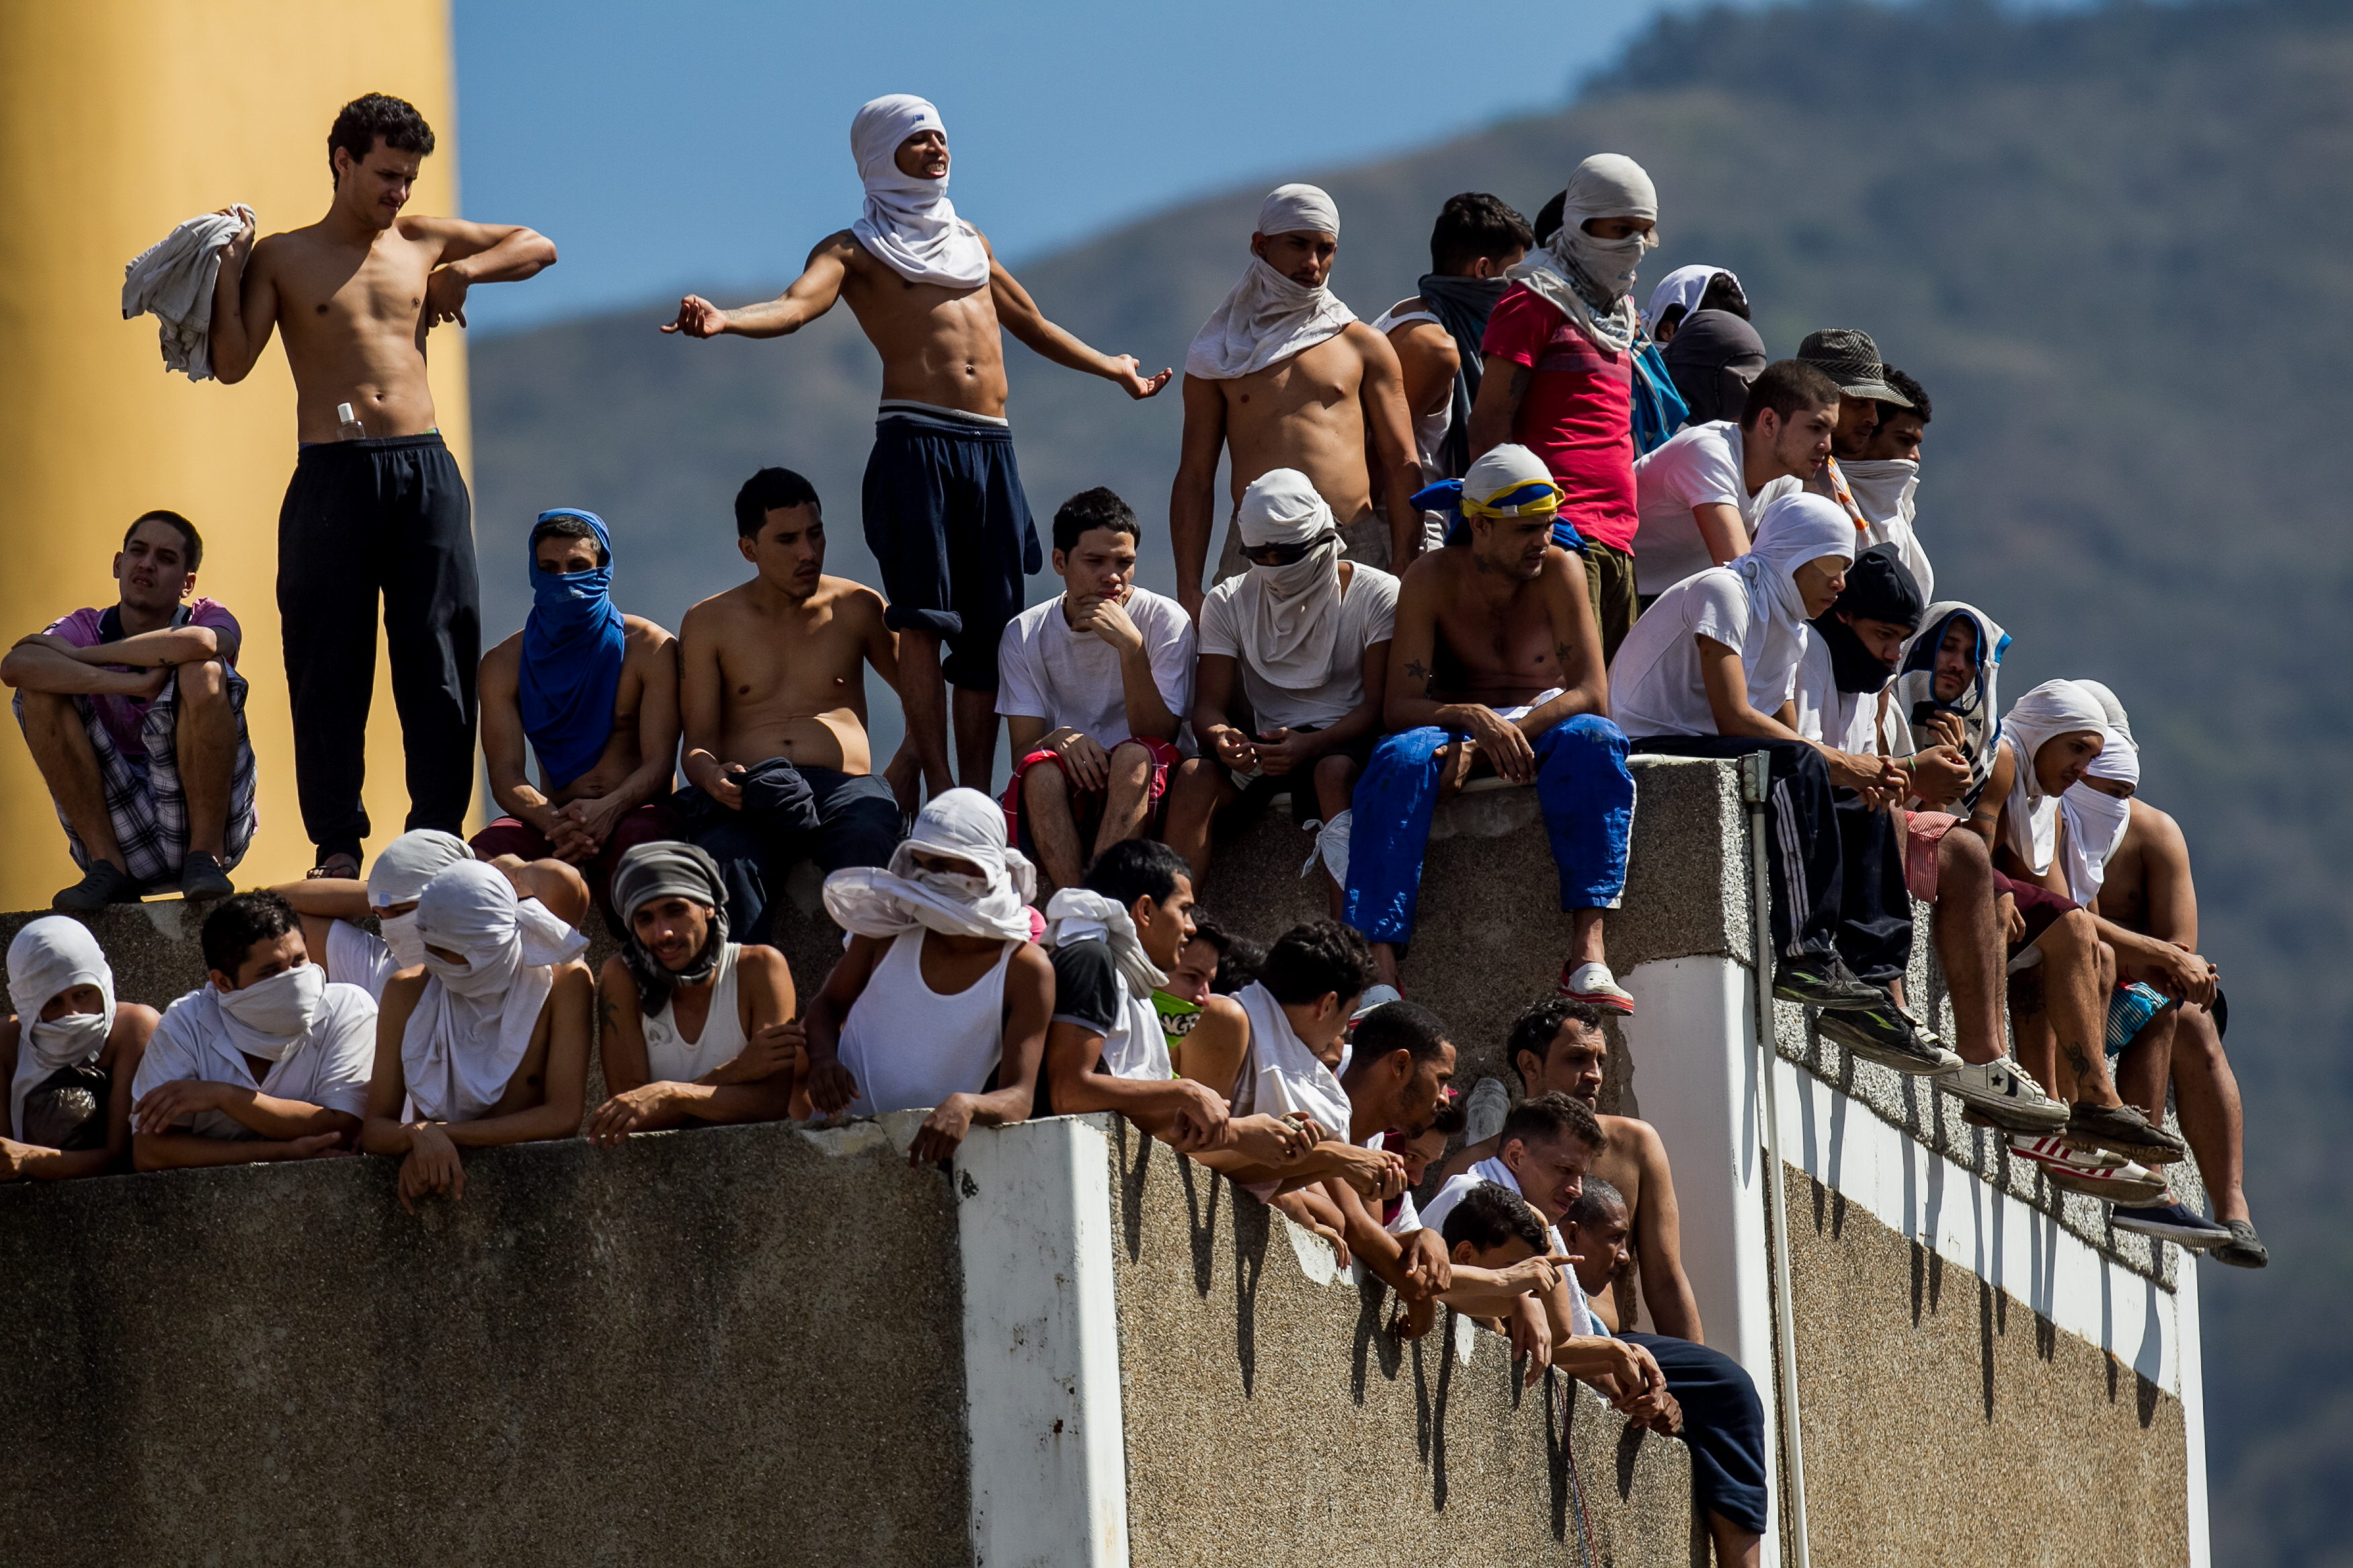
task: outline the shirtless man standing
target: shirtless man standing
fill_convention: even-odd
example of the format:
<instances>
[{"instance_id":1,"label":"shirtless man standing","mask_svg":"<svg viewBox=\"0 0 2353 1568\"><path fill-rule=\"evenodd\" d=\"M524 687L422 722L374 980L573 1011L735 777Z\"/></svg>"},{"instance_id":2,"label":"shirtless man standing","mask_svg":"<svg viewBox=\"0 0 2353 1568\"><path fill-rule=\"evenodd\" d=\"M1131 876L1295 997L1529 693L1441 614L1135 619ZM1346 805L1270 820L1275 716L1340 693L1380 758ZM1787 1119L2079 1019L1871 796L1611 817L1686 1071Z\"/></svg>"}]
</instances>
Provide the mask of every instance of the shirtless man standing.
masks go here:
<instances>
[{"instance_id":1,"label":"shirtless man standing","mask_svg":"<svg viewBox=\"0 0 2353 1568\"><path fill-rule=\"evenodd\" d=\"M328 138L334 202L318 224L259 241L249 222L222 252L209 328L212 369L224 384L245 379L280 325L298 395L300 459L280 511L278 585L301 807L322 874L355 878L369 821L361 799L380 591L412 805L406 825L460 833L474 785L474 731L480 615L468 489L438 432L427 372L426 334L444 321L465 325L464 305L472 284L527 279L556 260L554 246L529 228L401 215L435 135L411 104L372 93L343 107Z\"/></svg>"},{"instance_id":2,"label":"shirtless man standing","mask_svg":"<svg viewBox=\"0 0 2353 1568\"><path fill-rule=\"evenodd\" d=\"M1655 1332L1699 1343L1704 1334L1694 1295L1681 1263L1679 1215L1667 1153L1656 1130L1640 1119L1598 1114L1609 1047L1601 1013L1588 1005L1549 997L1530 1007L1514 1025L1506 1051L1519 1077L1525 1100L1559 1091L1594 1109L1609 1141L1591 1164L1589 1174L1606 1181L1623 1194L1631 1215L1635 1272L1618 1286L1618 1321L1630 1327L1639 1304L1647 1303ZM1441 1167L1444 1178L1461 1174L1499 1152L1502 1139L1469 1144Z\"/></svg>"},{"instance_id":3,"label":"shirtless man standing","mask_svg":"<svg viewBox=\"0 0 2353 1568\"><path fill-rule=\"evenodd\" d=\"M687 836L718 860L728 892L729 928L743 941L764 945L769 939L768 910L796 861L806 854L824 871L888 863L899 835L902 807L890 784L872 775L862 664L900 688L899 637L889 628L881 595L853 581L822 574L826 537L817 492L793 470L768 467L748 479L734 500L739 551L757 569L754 579L695 605L685 616L679 642L686 785L673 802Z\"/></svg>"},{"instance_id":4,"label":"shirtless man standing","mask_svg":"<svg viewBox=\"0 0 2353 1568\"><path fill-rule=\"evenodd\" d=\"M1204 596L1203 576L1212 529L1214 484L1221 450L1231 455L1229 509L1238 509L1250 482L1276 468L1303 472L1340 521L1347 558L1400 574L1420 549L1421 516L1409 500L1422 486L1398 360L1388 339L1355 316L1326 287L1338 246L1339 218L1330 196L1313 185L1286 184L1267 196L1250 242L1253 259L1242 279L1197 334L1187 355L1181 461L1172 488L1170 531L1180 604L1198 618ZM1374 486L1367 461L1368 437L1373 459L1381 466L1389 516L1386 537L1373 519ZM1229 523L1216 575L1220 581L1244 570L1238 533Z\"/></svg>"},{"instance_id":5,"label":"shirtless man standing","mask_svg":"<svg viewBox=\"0 0 2353 1568\"><path fill-rule=\"evenodd\" d=\"M511 855L530 862L552 856L580 867L617 935L627 918L609 905L608 881L622 856L638 844L675 836L669 808L680 734L677 638L655 622L620 612L610 598L611 548L606 523L594 513L560 508L540 514L529 542L535 604L524 628L485 655L480 672L482 743L491 794L506 814L472 837L472 847L487 861ZM530 784L525 764L526 742L540 762L541 787Z\"/></svg>"},{"instance_id":6,"label":"shirtless man standing","mask_svg":"<svg viewBox=\"0 0 2353 1568\"><path fill-rule=\"evenodd\" d=\"M1466 541L1429 553L1404 574L1398 602L1385 700L1386 737L1356 787L1344 918L1370 939L1384 980L1398 984L1396 949L1413 931L1422 863L1436 805L1478 771L1535 787L1560 877L1561 909L1570 916L1570 950L1560 974L1561 995L1627 1015L1634 1005L1606 965L1602 917L1621 897L1634 799L1625 737L1608 716L1608 688L1597 623L1577 557L1553 541L1562 490L1532 451L1505 444L1481 457L1462 483Z\"/></svg>"},{"instance_id":7,"label":"shirtless man standing","mask_svg":"<svg viewBox=\"0 0 2353 1568\"><path fill-rule=\"evenodd\" d=\"M1049 320L946 197L950 159L942 117L928 100L901 93L869 101L853 119L850 141L867 198L860 220L818 242L800 276L777 300L728 310L690 295L665 331L700 339L729 333L764 339L796 332L844 298L883 362L882 399L861 498L866 536L884 575L890 629L903 634L908 673L901 687L908 735L932 794L960 784L990 792L997 740L997 638L1027 598L1021 580L1044 563L1011 447L1000 326L1050 362L1110 380L1138 400L1159 392L1172 372L1144 377L1134 357L1102 354ZM955 689L956 776L950 778L943 679Z\"/></svg>"}]
</instances>

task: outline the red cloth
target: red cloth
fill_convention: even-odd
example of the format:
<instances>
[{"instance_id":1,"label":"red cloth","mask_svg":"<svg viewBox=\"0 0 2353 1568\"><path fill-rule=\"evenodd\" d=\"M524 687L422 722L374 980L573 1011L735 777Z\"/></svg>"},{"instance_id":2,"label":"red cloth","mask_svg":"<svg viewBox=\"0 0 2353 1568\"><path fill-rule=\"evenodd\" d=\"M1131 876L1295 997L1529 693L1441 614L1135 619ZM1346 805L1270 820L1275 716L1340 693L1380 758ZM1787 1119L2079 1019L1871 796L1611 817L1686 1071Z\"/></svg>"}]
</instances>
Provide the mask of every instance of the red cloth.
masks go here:
<instances>
[{"instance_id":1,"label":"red cloth","mask_svg":"<svg viewBox=\"0 0 2353 1568\"><path fill-rule=\"evenodd\" d=\"M1005 812L1008 842L1026 854L1034 852L1034 844L1025 829L1022 782L1027 770L1041 763L1050 763L1063 773L1069 786L1073 817L1082 840L1091 837L1107 798L1107 789L1083 790L1071 781L1060 755L1050 750L1037 749L1016 762L1009 784L998 801ZM1182 754L1172 742L1133 736L1106 749L1107 755L1120 745L1140 745L1150 754L1153 763L1145 826L1147 834L1157 828L1169 770L1182 761Z\"/></svg>"},{"instance_id":2,"label":"red cloth","mask_svg":"<svg viewBox=\"0 0 2353 1568\"><path fill-rule=\"evenodd\" d=\"M596 907L609 910L609 879L621 857L638 844L679 837L675 821L667 805L657 803L639 806L621 816L601 852L578 868L587 880ZM501 816L473 836L470 842L478 856L486 860L511 854L528 861L547 858L553 854L553 845L536 828L512 816ZM623 917L614 915L617 926Z\"/></svg>"},{"instance_id":3,"label":"red cloth","mask_svg":"<svg viewBox=\"0 0 2353 1568\"><path fill-rule=\"evenodd\" d=\"M127 758L139 760L138 766L144 767L145 748L140 733L150 701L103 693L89 699L120 752ZM87 606L57 620L45 632L80 649L100 646L103 608ZM241 642L241 631L234 616L217 602L200 596L190 602L188 625L228 632ZM233 656L227 661L232 668L236 662Z\"/></svg>"},{"instance_id":4,"label":"red cloth","mask_svg":"<svg viewBox=\"0 0 2353 1568\"><path fill-rule=\"evenodd\" d=\"M1535 370L1514 420L1513 439L1535 453L1566 494L1560 513L1585 537L1630 553L1639 524L1631 430L1633 358L1631 353L1609 354L1593 344L1559 309L1516 282L1499 300L1488 320L1482 345L1491 371L1497 358Z\"/></svg>"},{"instance_id":5,"label":"red cloth","mask_svg":"<svg viewBox=\"0 0 2353 1568\"><path fill-rule=\"evenodd\" d=\"M2060 920L2081 906L2039 884L2011 879L1999 871L1992 873L1997 899L2003 893L2010 894L2026 924L2022 938L2008 944L2008 955L2012 958L2034 944Z\"/></svg>"},{"instance_id":6,"label":"red cloth","mask_svg":"<svg viewBox=\"0 0 2353 1568\"><path fill-rule=\"evenodd\" d=\"M1924 811L1904 813L1905 820L1905 872L1907 890L1914 899L1934 905L1937 900L1939 880L1938 858L1941 840L1960 819L1951 814Z\"/></svg>"}]
</instances>

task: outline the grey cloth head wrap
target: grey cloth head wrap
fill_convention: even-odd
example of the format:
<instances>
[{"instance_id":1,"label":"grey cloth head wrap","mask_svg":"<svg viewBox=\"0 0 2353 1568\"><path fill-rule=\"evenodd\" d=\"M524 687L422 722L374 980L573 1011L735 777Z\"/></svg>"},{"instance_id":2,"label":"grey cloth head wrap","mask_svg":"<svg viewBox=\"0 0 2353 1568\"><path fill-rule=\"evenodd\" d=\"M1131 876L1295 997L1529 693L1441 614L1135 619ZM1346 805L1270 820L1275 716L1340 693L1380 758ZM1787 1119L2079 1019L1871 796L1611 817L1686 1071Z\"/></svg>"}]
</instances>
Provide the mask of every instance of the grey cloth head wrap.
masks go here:
<instances>
[{"instance_id":1,"label":"grey cloth head wrap","mask_svg":"<svg viewBox=\"0 0 2353 1568\"><path fill-rule=\"evenodd\" d=\"M610 903L628 931L621 955L638 986L642 1009L652 1013L667 1005L671 992L679 986L696 984L710 977L729 938L725 887L714 858L702 847L681 841L661 840L641 843L627 852L617 865L610 881ZM670 971L639 942L634 929L634 913L649 901L676 896L712 909L711 931L702 950L684 971Z\"/></svg>"}]
</instances>

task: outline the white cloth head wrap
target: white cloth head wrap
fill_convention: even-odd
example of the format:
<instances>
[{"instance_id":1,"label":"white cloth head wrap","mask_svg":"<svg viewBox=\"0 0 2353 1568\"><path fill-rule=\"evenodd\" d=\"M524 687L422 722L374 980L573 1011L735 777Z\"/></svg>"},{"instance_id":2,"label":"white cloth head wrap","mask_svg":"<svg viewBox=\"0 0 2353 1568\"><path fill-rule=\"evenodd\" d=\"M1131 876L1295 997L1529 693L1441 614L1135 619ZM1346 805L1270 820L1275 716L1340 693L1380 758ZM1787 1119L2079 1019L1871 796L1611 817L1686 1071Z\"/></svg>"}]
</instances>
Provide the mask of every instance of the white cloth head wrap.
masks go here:
<instances>
[{"instance_id":1,"label":"white cloth head wrap","mask_svg":"<svg viewBox=\"0 0 2353 1568\"><path fill-rule=\"evenodd\" d=\"M1084 940L1098 939L1106 942L1132 996L1148 998L1154 990L1166 984L1168 978L1145 952L1129 910L1102 894L1080 887L1058 889L1044 910L1048 927L1042 944L1050 949Z\"/></svg>"},{"instance_id":2,"label":"white cloth head wrap","mask_svg":"<svg viewBox=\"0 0 2353 1568\"><path fill-rule=\"evenodd\" d=\"M1796 585L1795 574L1809 562L1832 555L1852 562L1856 549L1856 531L1842 510L1825 499L1795 491L1767 503L1760 513L1749 552L1729 563L1727 568L1740 576L1747 592L1751 636L1757 651L1746 671L1752 704L1770 712L1786 698L1789 677L1802 656L1809 629L1803 597Z\"/></svg>"},{"instance_id":3,"label":"white cloth head wrap","mask_svg":"<svg viewBox=\"0 0 2353 1568\"><path fill-rule=\"evenodd\" d=\"M1246 375L1332 338L1358 318L1325 286L1304 288L1254 254L1241 279L1200 329L1187 352L1186 374L1206 379L1232 379ZM1256 233L1266 236L1301 232L1340 233L1336 205L1318 187L1297 184L1280 186L1263 203Z\"/></svg>"},{"instance_id":4,"label":"white cloth head wrap","mask_svg":"<svg viewBox=\"0 0 2353 1568\"><path fill-rule=\"evenodd\" d=\"M1652 291L1644 316L1645 324L1654 332L1667 307L1681 305L1686 318L1695 312L1713 279L1720 273L1737 280L1728 268L1704 265L1690 265L1676 268L1668 274Z\"/></svg>"},{"instance_id":5,"label":"white cloth head wrap","mask_svg":"<svg viewBox=\"0 0 2353 1568\"><path fill-rule=\"evenodd\" d=\"M864 210L851 230L869 251L908 280L970 289L983 285L990 276L987 254L976 228L958 217L946 195L948 176L934 180L906 175L897 165L894 155L908 138L927 130L945 131L940 114L931 102L914 95L893 94L870 100L858 110L851 128L852 151L865 192Z\"/></svg>"},{"instance_id":6,"label":"white cloth head wrap","mask_svg":"<svg viewBox=\"0 0 2353 1568\"><path fill-rule=\"evenodd\" d=\"M2079 903L2089 904L2104 885L2105 866L2120 847L2130 824L2130 801L2095 789L2086 781L2092 778L2137 786L2141 776L2137 752L2126 710L2110 688L2094 680L2080 679L2073 683L2093 696L2106 721L2109 735L2104 749L2086 768L2086 779L2069 787L2061 797L2060 809L2067 826L2066 858L2071 894Z\"/></svg>"},{"instance_id":7,"label":"white cloth head wrap","mask_svg":"<svg viewBox=\"0 0 2353 1568\"><path fill-rule=\"evenodd\" d=\"M1338 563L1341 552L1335 516L1304 473L1280 468L1260 477L1246 489L1237 514L1237 527L1247 548L1321 540L1299 561L1284 567L1250 564L1234 590L1241 639L1250 667L1276 685L1303 689L1319 687L1329 679L1343 598Z\"/></svg>"},{"instance_id":8,"label":"white cloth head wrap","mask_svg":"<svg viewBox=\"0 0 2353 1568\"><path fill-rule=\"evenodd\" d=\"M535 900L520 900L504 874L485 863L467 862L447 867L424 888L417 914L419 933L429 945L459 953L467 962L457 965L427 951L423 960L429 977L403 1030L402 1059L408 1095L418 1113L434 1121L474 1120L499 1101L525 1053L554 983L554 966L575 957L587 941Z\"/></svg>"},{"instance_id":9,"label":"white cloth head wrap","mask_svg":"<svg viewBox=\"0 0 2353 1568\"><path fill-rule=\"evenodd\" d=\"M438 872L451 865L477 858L470 846L458 836L437 830L412 830L402 834L381 850L368 875L369 904L380 910L420 900L425 887Z\"/></svg>"},{"instance_id":10,"label":"white cloth head wrap","mask_svg":"<svg viewBox=\"0 0 2353 1568\"><path fill-rule=\"evenodd\" d=\"M1462 481L1462 498L1467 501L1486 503L1500 496L1534 483L1557 487L1544 460L1524 445L1504 442L1490 449L1469 466Z\"/></svg>"},{"instance_id":11,"label":"white cloth head wrap","mask_svg":"<svg viewBox=\"0 0 2353 1568\"><path fill-rule=\"evenodd\" d=\"M1656 188L1639 164L1624 155L1608 153L1590 156L1578 166L1566 188L1562 222L1547 245L1533 252L1504 273L1560 309L1596 345L1614 353L1630 347L1641 321L1630 297L1642 255L1659 243L1654 234L1606 241L1585 233L1583 223L1597 218L1630 217L1657 221Z\"/></svg>"},{"instance_id":12,"label":"white cloth head wrap","mask_svg":"<svg viewBox=\"0 0 2353 1568\"><path fill-rule=\"evenodd\" d=\"M19 1023L18 1057L10 1091L11 1133L23 1136L23 1100L27 1090L58 1068L97 1060L116 1020L117 1004L111 967L92 932L77 921L51 914L27 922L12 941L6 952L7 993ZM103 1029L76 1031L70 1038L90 1043L77 1047L65 1045L61 1032L38 1026L39 1015L50 1001L65 992L88 984L101 992Z\"/></svg>"},{"instance_id":13,"label":"white cloth head wrap","mask_svg":"<svg viewBox=\"0 0 2353 1568\"><path fill-rule=\"evenodd\" d=\"M2073 680L2047 680L2021 697L2003 717L2002 732L2011 748L2014 763L2013 784L2008 800L2007 840L2013 851L2034 875L2049 871L2056 849L2058 798L2042 794L2034 765L2036 752L2053 737L2071 732L2091 731L2105 742L2111 737L2105 710L2093 694Z\"/></svg>"},{"instance_id":14,"label":"white cloth head wrap","mask_svg":"<svg viewBox=\"0 0 2353 1568\"><path fill-rule=\"evenodd\" d=\"M1008 847L1004 809L978 790L958 787L934 797L918 816L910 836L895 848L889 868L849 868L831 873L824 881L823 897L828 914L849 932L877 938L891 938L920 927L950 935L1027 942L1032 931L1026 905L1035 897L1036 870L1027 858ZM917 849L968 862L982 880L976 894L956 887L913 860Z\"/></svg>"}]
</instances>

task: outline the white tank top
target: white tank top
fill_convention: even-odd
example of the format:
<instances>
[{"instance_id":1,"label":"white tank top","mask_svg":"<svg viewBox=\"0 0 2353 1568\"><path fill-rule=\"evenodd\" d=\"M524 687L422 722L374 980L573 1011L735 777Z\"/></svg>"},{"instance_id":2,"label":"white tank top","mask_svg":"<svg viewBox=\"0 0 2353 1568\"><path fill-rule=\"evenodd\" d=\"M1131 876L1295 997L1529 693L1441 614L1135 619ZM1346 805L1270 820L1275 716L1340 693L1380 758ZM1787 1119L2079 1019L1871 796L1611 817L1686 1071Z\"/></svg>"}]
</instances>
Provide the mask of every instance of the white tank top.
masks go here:
<instances>
[{"instance_id":1,"label":"white tank top","mask_svg":"<svg viewBox=\"0 0 2353 1568\"><path fill-rule=\"evenodd\" d=\"M1422 467L1425 483L1435 482L1441 475L1440 452L1451 428L1453 405L1451 391L1435 412L1414 419L1413 426L1417 457ZM1400 310L1395 306L1372 323L1373 330L1387 337L1395 328L1415 322L1426 321L1444 327L1438 316L1426 310Z\"/></svg>"},{"instance_id":2,"label":"white tank top","mask_svg":"<svg viewBox=\"0 0 2353 1568\"><path fill-rule=\"evenodd\" d=\"M881 960L843 1024L838 1055L860 1090L848 1110L852 1115L935 1106L954 1093L977 1093L1002 1057L1004 974L1018 944L1008 941L990 971L965 990L949 995L932 991L922 975L921 954L925 931L921 929L899 934Z\"/></svg>"},{"instance_id":3,"label":"white tank top","mask_svg":"<svg viewBox=\"0 0 2353 1568\"><path fill-rule=\"evenodd\" d=\"M737 959L740 944L724 943L713 970L712 996L699 1040L686 1041L674 1017L675 992L659 1011L645 1016L643 1022L650 1081L691 1082L741 1054L748 1041L741 1025L737 995Z\"/></svg>"}]
</instances>

